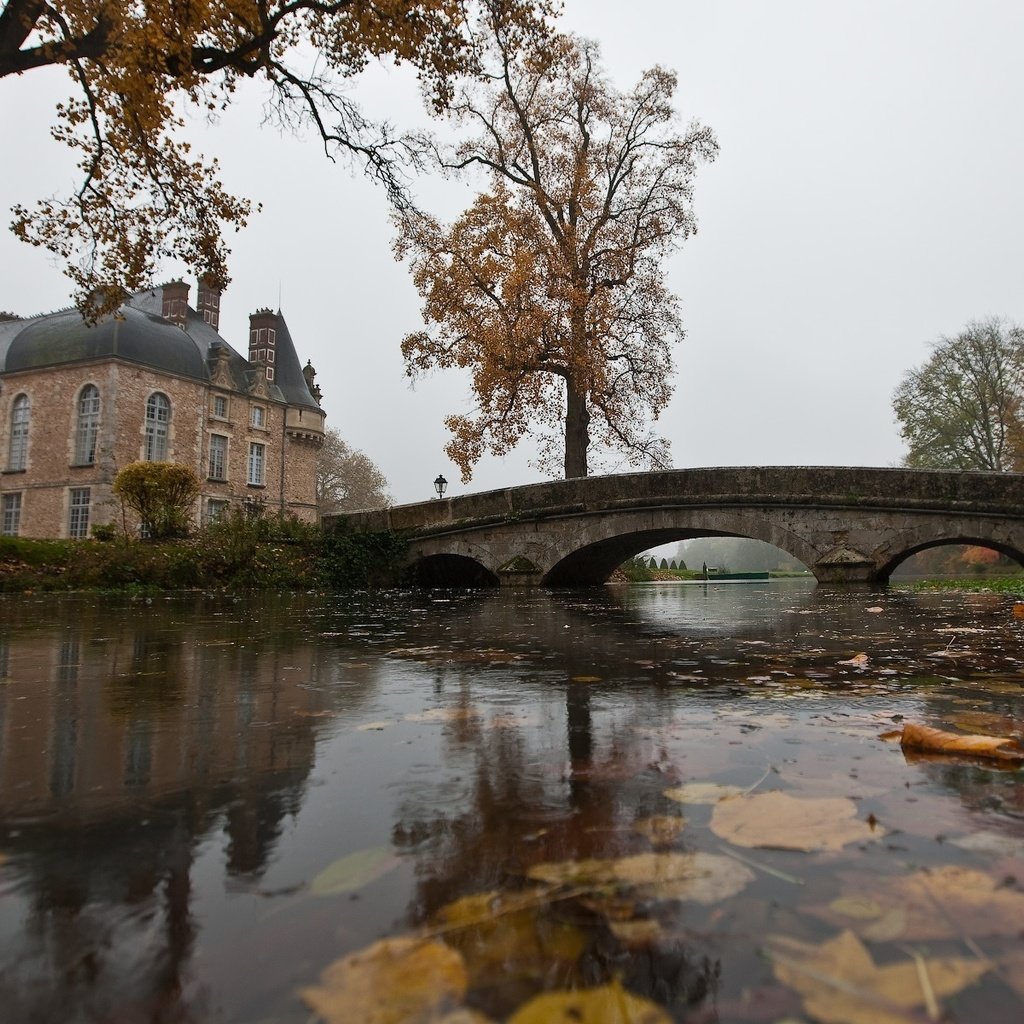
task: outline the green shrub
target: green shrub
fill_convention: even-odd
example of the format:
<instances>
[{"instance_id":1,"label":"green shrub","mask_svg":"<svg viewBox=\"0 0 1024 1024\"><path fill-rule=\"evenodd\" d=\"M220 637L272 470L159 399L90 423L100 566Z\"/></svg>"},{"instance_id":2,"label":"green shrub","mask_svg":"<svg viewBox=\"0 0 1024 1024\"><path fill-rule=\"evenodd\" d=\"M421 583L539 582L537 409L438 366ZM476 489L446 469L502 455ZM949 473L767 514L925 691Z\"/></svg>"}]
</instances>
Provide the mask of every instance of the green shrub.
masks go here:
<instances>
[{"instance_id":1,"label":"green shrub","mask_svg":"<svg viewBox=\"0 0 1024 1024\"><path fill-rule=\"evenodd\" d=\"M125 505L137 514L148 538L154 540L188 536L192 507L200 492L200 484L195 472L189 467L178 463L139 461L125 466L115 477L112 489Z\"/></svg>"}]
</instances>

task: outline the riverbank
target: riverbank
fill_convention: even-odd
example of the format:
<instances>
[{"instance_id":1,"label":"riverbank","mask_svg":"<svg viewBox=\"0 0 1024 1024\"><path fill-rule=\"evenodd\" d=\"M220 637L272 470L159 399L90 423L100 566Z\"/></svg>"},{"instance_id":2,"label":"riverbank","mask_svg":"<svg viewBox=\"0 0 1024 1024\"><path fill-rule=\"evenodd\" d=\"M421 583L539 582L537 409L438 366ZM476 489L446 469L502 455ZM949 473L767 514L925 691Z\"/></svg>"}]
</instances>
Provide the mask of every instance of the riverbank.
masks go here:
<instances>
[{"instance_id":1,"label":"riverbank","mask_svg":"<svg viewBox=\"0 0 1024 1024\"><path fill-rule=\"evenodd\" d=\"M120 536L102 540L46 540L0 537L0 593L72 591L110 591L130 594L195 589L241 591L317 590L377 585L395 578L405 543L392 534L348 535L324 532L319 526L273 517L250 519L238 516L211 524L190 537L172 541L153 542Z\"/></svg>"},{"instance_id":2,"label":"riverbank","mask_svg":"<svg viewBox=\"0 0 1024 1024\"><path fill-rule=\"evenodd\" d=\"M918 591L996 593L1020 597L1024 598L1024 573L1010 575L996 576L980 576L949 578L929 578L907 581L893 580L891 585L899 589Z\"/></svg>"}]
</instances>

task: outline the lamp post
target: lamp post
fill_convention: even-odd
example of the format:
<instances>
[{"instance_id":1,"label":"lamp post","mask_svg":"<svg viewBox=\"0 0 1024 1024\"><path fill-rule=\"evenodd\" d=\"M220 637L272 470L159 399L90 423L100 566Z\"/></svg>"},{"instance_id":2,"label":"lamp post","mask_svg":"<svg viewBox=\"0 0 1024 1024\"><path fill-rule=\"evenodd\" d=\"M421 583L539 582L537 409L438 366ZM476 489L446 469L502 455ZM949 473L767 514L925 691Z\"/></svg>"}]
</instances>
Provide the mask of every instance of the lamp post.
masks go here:
<instances>
[{"instance_id":1,"label":"lamp post","mask_svg":"<svg viewBox=\"0 0 1024 1024\"><path fill-rule=\"evenodd\" d=\"M443 498L448 482L440 473L433 483L439 500Z\"/></svg>"}]
</instances>

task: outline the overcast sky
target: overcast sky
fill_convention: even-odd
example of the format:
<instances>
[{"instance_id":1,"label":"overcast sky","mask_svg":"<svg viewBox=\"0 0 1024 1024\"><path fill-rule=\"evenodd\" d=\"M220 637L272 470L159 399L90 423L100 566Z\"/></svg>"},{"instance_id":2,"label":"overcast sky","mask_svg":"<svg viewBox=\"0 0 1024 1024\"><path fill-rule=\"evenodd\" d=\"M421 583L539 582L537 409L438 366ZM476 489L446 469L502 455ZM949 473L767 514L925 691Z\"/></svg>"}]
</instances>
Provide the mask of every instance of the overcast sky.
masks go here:
<instances>
[{"instance_id":1,"label":"overcast sky","mask_svg":"<svg viewBox=\"0 0 1024 1024\"><path fill-rule=\"evenodd\" d=\"M562 26L600 41L610 78L624 89L655 62L679 72L678 114L711 125L722 147L717 161L700 169L695 192L699 231L671 261L669 281L681 298L687 338L676 352L676 395L659 422L678 467L759 464L893 465L904 452L891 411L891 394L904 371L926 358L929 344L976 319L995 315L1024 323L1024 60L1024 4L1016 0L805 0L690 2L686 0L568 0ZM444 414L468 409L466 381L447 371L410 386L403 373L399 340L419 325L419 302L405 268L393 260L387 205L374 185L325 159L316 143L259 128L260 96L253 92L215 128L194 125L199 148L221 159L228 187L263 202L265 211L233 239L232 285L223 298L221 332L237 350L246 351L248 314L262 306L281 306L302 359L313 359L330 424L382 467L397 502L427 499L439 471L452 482L449 494L537 481L529 440L504 459L487 458L465 487L444 455ZM71 163L47 135L53 104L67 92L62 71L0 83L4 157L0 162L3 206L71 186ZM69 284L43 253L0 235L0 307L27 316L69 304ZM375 68L356 93L398 125L419 123L418 95L406 75ZM415 190L433 211L453 216L471 195L422 181Z\"/></svg>"}]
</instances>

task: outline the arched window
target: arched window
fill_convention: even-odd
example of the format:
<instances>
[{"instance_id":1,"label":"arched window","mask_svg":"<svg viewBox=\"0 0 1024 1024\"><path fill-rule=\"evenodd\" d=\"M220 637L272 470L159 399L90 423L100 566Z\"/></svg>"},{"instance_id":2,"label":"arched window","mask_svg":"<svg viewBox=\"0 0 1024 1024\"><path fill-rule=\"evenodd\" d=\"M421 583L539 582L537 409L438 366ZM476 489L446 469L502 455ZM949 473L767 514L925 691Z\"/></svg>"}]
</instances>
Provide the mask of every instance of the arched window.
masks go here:
<instances>
[{"instance_id":1,"label":"arched window","mask_svg":"<svg viewBox=\"0 0 1024 1024\"><path fill-rule=\"evenodd\" d=\"M169 399L163 394L158 392L150 395L146 407L144 461L163 461L167 460L168 442L168 432L171 409Z\"/></svg>"},{"instance_id":2,"label":"arched window","mask_svg":"<svg viewBox=\"0 0 1024 1024\"><path fill-rule=\"evenodd\" d=\"M30 418L30 403L27 395L21 394L15 398L12 406L9 445L8 470L25 470L27 463L28 438Z\"/></svg>"},{"instance_id":3,"label":"arched window","mask_svg":"<svg viewBox=\"0 0 1024 1024\"><path fill-rule=\"evenodd\" d=\"M100 411L100 395L96 386L90 384L82 389L78 402L78 412L75 443L75 454L74 461L76 465L93 465L95 461Z\"/></svg>"}]
</instances>

